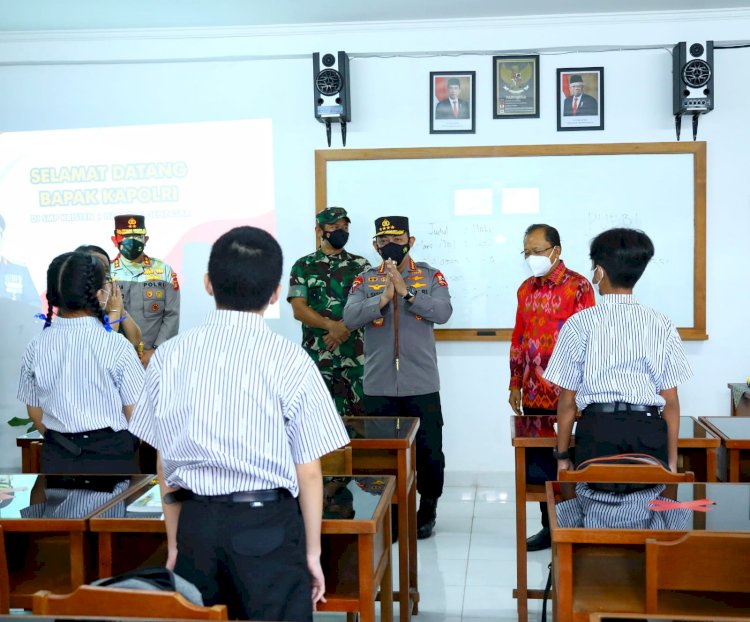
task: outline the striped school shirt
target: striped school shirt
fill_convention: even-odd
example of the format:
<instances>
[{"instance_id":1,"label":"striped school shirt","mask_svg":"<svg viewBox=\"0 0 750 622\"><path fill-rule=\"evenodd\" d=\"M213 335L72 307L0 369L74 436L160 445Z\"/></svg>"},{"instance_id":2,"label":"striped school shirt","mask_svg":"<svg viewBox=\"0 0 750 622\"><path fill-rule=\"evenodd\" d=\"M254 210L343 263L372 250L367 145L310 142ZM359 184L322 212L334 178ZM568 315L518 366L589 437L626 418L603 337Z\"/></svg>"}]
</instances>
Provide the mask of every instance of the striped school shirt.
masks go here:
<instances>
[{"instance_id":1,"label":"striped school shirt","mask_svg":"<svg viewBox=\"0 0 750 622\"><path fill-rule=\"evenodd\" d=\"M692 376L680 337L671 321L661 313L637 303L633 295L613 294L602 296L600 303L571 316L564 324L544 375L545 379L565 389L576 392L576 405L581 410L593 403L622 402L663 407L666 401L658 392L676 387Z\"/></svg>"},{"instance_id":2,"label":"striped school shirt","mask_svg":"<svg viewBox=\"0 0 750 622\"><path fill-rule=\"evenodd\" d=\"M177 336L160 346L150 361L146 374L145 389L136 406L131 423L131 431L160 451L166 480L169 486L186 489L202 495L218 495L284 487L297 497L298 487L295 465L310 462L348 443L349 439L330 395L313 361L301 347L271 331L258 313L218 310L210 313L204 324Z\"/></svg>"},{"instance_id":3,"label":"striped school shirt","mask_svg":"<svg viewBox=\"0 0 750 622\"><path fill-rule=\"evenodd\" d=\"M116 431L127 429L128 424L123 412L123 406L135 404L143 386L144 370L132 346L121 334L106 331L98 318L88 316L71 318L56 317L50 326L34 338L27 347L23 356L17 398L27 405L41 408L43 413L42 422L46 428L65 433L80 433L109 427Z\"/></svg>"},{"instance_id":4,"label":"striped school shirt","mask_svg":"<svg viewBox=\"0 0 750 622\"><path fill-rule=\"evenodd\" d=\"M564 528L617 529L686 530L692 514L689 509L679 508L656 512L649 508L649 504L653 499L673 501L660 495L666 487L661 484L642 490L625 493L608 492L592 489L587 483L576 483L576 497L555 504L558 527Z\"/></svg>"}]
</instances>

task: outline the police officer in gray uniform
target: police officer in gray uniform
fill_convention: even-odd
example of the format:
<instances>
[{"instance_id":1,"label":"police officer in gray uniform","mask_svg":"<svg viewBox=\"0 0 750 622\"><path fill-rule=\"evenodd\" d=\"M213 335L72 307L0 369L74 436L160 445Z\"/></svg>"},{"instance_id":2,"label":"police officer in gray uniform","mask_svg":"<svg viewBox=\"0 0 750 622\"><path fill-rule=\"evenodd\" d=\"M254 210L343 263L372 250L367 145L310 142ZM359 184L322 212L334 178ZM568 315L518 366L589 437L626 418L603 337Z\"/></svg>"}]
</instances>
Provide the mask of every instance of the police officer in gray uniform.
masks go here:
<instances>
[{"instance_id":1,"label":"police officer in gray uniform","mask_svg":"<svg viewBox=\"0 0 750 622\"><path fill-rule=\"evenodd\" d=\"M413 261L409 253L416 239L409 235L408 217L394 216L375 219L376 235L373 246L383 259L380 266L360 274L353 283L344 311L343 321L351 331L364 326L365 344L364 406L366 415L419 417L420 425L416 440L417 450L417 488L420 495L420 505L417 517L418 538L430 537L435 526L437 502L443 491L445 458L442 449L442 430L443 422L439 392L439 379L433 325L446 323L453 314L447 281L440 271L425 263Z\"/></svg>"},{"instance_id":2,"label":"police officer in gray uniform","mask_svg":"<svg viewBox=\"0 0 750 622\"><path fill-rule=\"evenodd\" d=\"M111 264L111 276L114 283L120 287L125 307L142 332L143 348L141 359L144 366L148 364L155 348L178 333L179 325L180 299L179 285L177 275L168 264L160 260L146 255L144 249L149 238L146 234L145 219L143 215L120 215L115 217L115 234L111 239L120 252Z\"/></svg>"}]
</instances>

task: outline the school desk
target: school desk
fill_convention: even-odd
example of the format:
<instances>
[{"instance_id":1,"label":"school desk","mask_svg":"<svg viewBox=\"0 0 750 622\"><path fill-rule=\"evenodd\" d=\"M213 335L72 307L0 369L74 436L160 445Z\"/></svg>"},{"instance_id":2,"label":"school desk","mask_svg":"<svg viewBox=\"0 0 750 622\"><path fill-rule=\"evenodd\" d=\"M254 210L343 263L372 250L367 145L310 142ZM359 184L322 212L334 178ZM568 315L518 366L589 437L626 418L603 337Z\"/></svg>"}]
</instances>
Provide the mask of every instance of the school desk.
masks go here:
<instances>
[{"instance_id":1,"label":"school desk","mask_svg":"<svg viewBox=\"0 0 750 622\"><path fill-rule=\"evenodd\" d=\"M747 460L750 449L750 417L734 416L736 417L701 417L700 421L711 431L719 437L728 455L728 482L747 481L750 477L750 467Z\"/></svg>"}]
</instances>

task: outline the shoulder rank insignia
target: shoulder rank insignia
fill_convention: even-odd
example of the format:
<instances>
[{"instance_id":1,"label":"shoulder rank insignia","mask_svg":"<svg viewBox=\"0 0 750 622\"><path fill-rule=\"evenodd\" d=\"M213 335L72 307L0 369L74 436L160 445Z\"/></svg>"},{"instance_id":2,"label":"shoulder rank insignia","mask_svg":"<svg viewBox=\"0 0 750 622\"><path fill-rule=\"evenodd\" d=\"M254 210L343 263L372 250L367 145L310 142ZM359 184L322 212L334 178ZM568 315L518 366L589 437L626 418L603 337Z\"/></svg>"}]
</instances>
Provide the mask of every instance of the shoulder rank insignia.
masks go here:
<instances>
[{"instance_id":1,"label":"shoulder rank insignia","mask_svg":"<svg viewBox=\"0 0 750 622\"><path fill-rule=\"evenodd\" d=\"M178 291L180 287L179 285L178 278L176 272L172 272L172 280L173 290Z\"/></svg>"},{"instance_id":2,"label":"shoulder rank insignia","mask_svg":"<svg viewBox=\"0 0 750 622\"><path fill-rule=\"evenodd\" d=\"M376 319L372 321L372 325L375 327L382 327L384 324L385 320L386 319L381 317Z\"/></svg>"},{"instance_id":3,"label":"shoulder rank insignia","mask_svg":"<svg viewBox=\"0 0 750 622\"><path fill-rule=\"evenodd\" d=\"M448 285L446 280L443 274L439 271L438 270L435 274L435 278L440 286L443 287L447 287Z\"/></svg>"},{"instance_id":4,"label":"shoulder rank insignia","mask_svg":"<svg viewBox=\"0 0 750 622\"><path fill-rule=\"evenodd\" d=\"M352 293L362 284L364 280L362 276L356 276L351 287L350 293Z\"/></svg>"}]
</instances>

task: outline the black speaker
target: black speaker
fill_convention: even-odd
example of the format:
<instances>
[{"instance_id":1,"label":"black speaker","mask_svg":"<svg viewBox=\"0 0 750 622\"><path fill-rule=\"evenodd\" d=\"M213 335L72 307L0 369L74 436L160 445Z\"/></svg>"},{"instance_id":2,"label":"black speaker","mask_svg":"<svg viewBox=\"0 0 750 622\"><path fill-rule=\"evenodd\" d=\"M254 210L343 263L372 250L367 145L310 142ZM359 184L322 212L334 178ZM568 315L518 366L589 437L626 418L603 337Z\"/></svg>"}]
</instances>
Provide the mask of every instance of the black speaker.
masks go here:
<instances>
[{"instance_id":1,"label":"black speaker","mask_svg":"<svg viewBox=\"0 0 750 622\"><path fill-rule=\"evenodd\" d=\"M335 53L313 53L314 105L315 116L321 123L330 122L351 122L349 71L349 58L345 52L341 51Z\"/></svg>"},{"instance_id":2,"label":"black speaker","mask_svg":"<svg viewBox=\"0 0 750 622\"><path fill-rule=\"evenodd\" d=\"M678 43L673 49L673 115L706 113L714 109L714 81L713 40L702 43L696 42L689 45L685 42Z\"/></svg>"}]
</instances>

